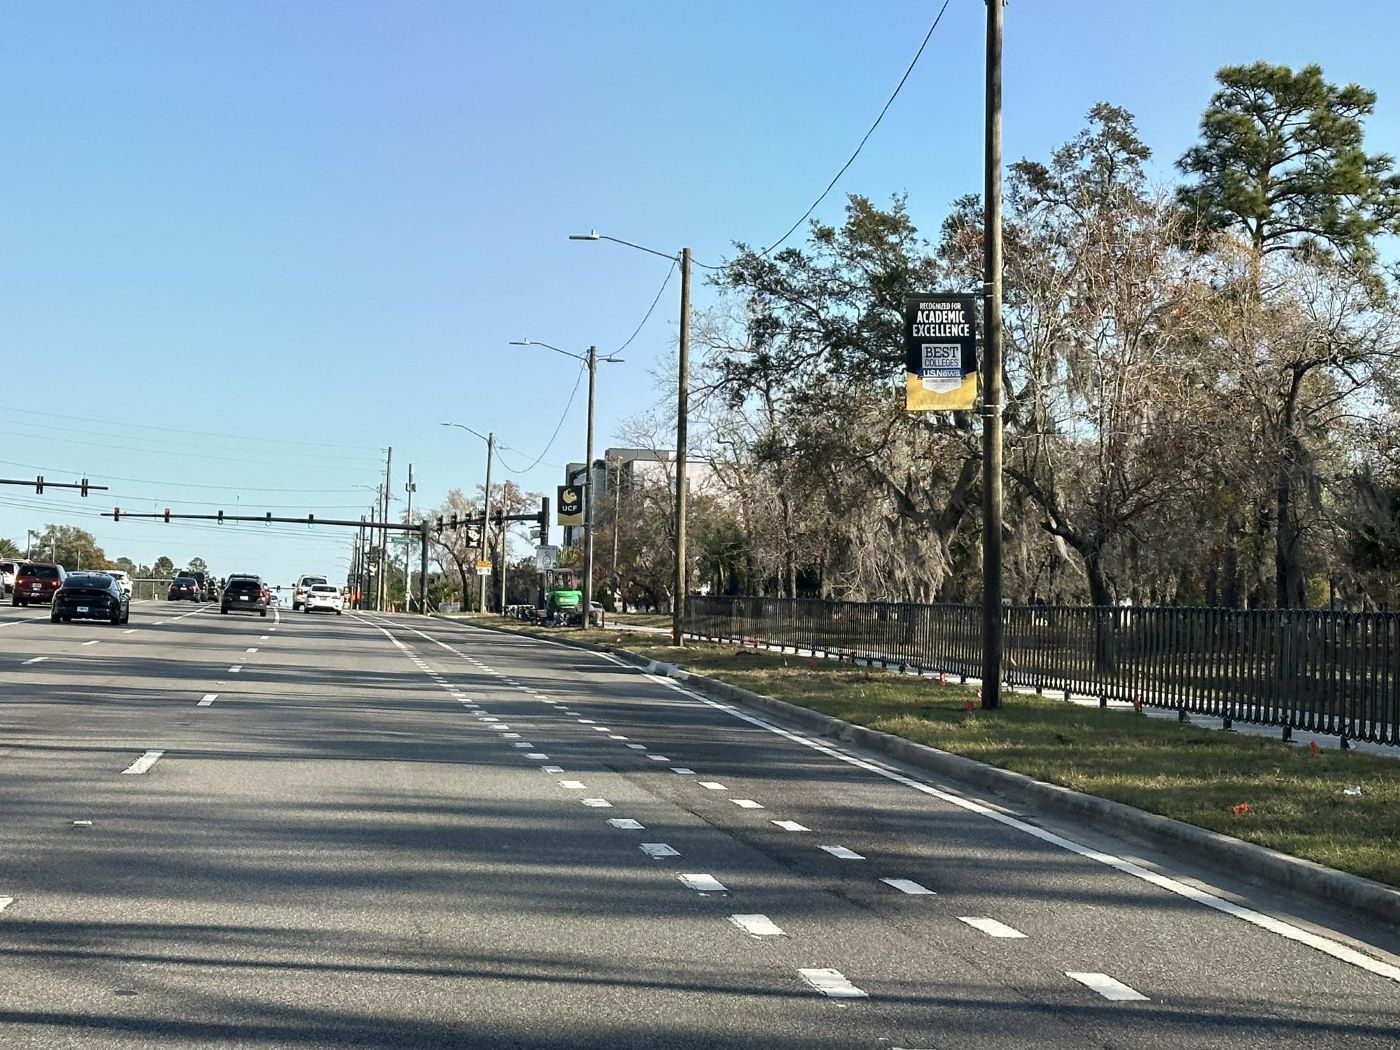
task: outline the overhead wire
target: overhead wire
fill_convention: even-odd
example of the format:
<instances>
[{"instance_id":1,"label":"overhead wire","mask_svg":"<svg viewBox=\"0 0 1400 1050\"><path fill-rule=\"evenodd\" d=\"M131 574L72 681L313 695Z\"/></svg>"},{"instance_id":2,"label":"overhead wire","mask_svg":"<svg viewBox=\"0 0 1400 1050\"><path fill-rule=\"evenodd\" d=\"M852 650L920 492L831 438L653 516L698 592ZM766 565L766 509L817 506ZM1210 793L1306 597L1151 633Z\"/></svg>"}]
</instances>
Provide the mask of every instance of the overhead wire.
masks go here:
<instances>
[{"instance_id":1,"label":"overhead wire","mask_svg":"<svg viewBox=\"0 0 1400 1050\"><path fill-rule=\"evenodd\" d=\"M586 365L580 365L575 384L564 409L548 442L537 458L528 467L517 469L511 467L498 452L498 456L504 469L509 473L519 475L527 473L538 465L548 453L557 437L570 410L579 389Z\"/></svg>"},{"instance_id":2,"label":"overhead wire","mask_svg":"<svg viewBox=\"0 0 1400 1050\"><path fill-rule=\"evenodd\" d=\"M835 174L822 192L805 212L781 237L759 253L759 258L765 257L782 244L807 220L857 158L865 145L879 125L909 78L941 20L951 0L944 0L943 4L915 54L893 92L870 127L860 141L853 153Z\"/></svg>"}]
</instances>

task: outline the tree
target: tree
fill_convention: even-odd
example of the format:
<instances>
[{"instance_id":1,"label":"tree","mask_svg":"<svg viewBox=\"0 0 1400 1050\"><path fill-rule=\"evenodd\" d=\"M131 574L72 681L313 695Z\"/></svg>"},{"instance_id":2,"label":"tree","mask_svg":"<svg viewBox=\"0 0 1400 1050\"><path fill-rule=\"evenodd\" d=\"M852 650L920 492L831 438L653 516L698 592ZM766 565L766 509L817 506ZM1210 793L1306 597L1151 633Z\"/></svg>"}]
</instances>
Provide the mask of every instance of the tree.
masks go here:
<instances>
[{"instance_id":1,"label":"tree","mask_svg":"<svg viewBox=\"0 0 1400 1050\"><path fill-rule=\"evenodd\" d=\"M7 537L0 537L0 557L13 558L18 558L22 556L23 552L15 542Z\"/></svg>"},{"instance_id":2,"label":"tree","mask_svg":"<svg viewBox=\"0 0 1400 1050\"><path fill-rule=\"evenodd\" d=\"M1265 430L1272 506L1257 513L1261 525L1274 533L1275 602L1283 607L1307 605L1304 531L1299 500L1312 484L1312 453L1305 432L1310 403L1332 404L1333 387L1349 394L1369 386L1376 373L1376 352L1387 349L1333 308L1340 302L1373 318L1387 295L1376 269L1376 238L1400 230L1400 178L1389 155L1364 152L1364 119L1373 112L1376 94L1353 83L1340 88L1326 82L1316 64L1300 70L1260 63L1222 68L1216 75L1221 85L1201 119L1202 141L1183 155L1177 166L1199 180L1180 189L1179 198L1207 227L1243 235L1248 245L1247 276L1225 289L1223 329L1259 398L1253 401ZM1265 270L1266 259L1276 255L1284 259L1272 277Z\"/></svg>"},{"instance_id":3,"label":"tree","mask_svg":"<svg viewBox=\"0 0 1400 1050\"><path fill-rule=\"evenodd\" d=\"M192 572L202 572L208 575L208 567L206 562L201 557L192 557L186 568Z\"/></svg>"},{"instance_id":4,"label":"tree","mask_svg":"<svg viewBox=\"0 0 1400 1050\"><path fill-rule=\"evenodd\" d=\"M154 578L162 579L173 577L175 570L175 564L168 556L162 555L155 561L151 567L151 573Z\"/></svg>"},{"instance_id":5,"label":"tree","mask_svg":"<svg viewBox=\"0 0 1400 1050\"><path fill-rule=\"evenodd\" d=\"M471 541L475 538L475 530L445 528L439 535L434 528L429 530L430 553L444 571L455 571L460 580L462 604L464 608L470 603L475 562L479 552L479 544ZM478 514L480 504L467 499L460 489L452 489L443 504L426 515L431 520L441 518L450 522L455 516L459 521Z\"/></svg>"},{"instance_id":6,"label":"tree","mask_svg":"<svg viewBox=\"0 0 1400 1050\"><path fill-rule=\"evenodd\" d=\"M91 533L75 526L49 524L45 528L36 544L36 552L45 552L56 562L71 570L81 568L105 568L108 563L106 556Z\"/></svg>"},{"instance_id":7,"label":"tree","mask_svg":"<svg viewBox=\"0 0 1400 1050\"><path fill-rule=\"evenodd\" d=\"M1207 227L1244 232L1254 254L1256 270L1262 257L1277 252L1317 251L1344 261L1359 272L1369 271L1375 264L1375 237L1395 230L1400 213L1400 179L1388 154L1367 154L1363 148L1363 120L1373 113L1377 94L1354 83L1340 88L1325 81L1320 66L1310 65L1295 74L1289 67L1260 63L1224 67L1215 74L1220 86L1201 119L1202 141L1182 155L1178 168L1199 180L1180 189L1180 199Z\"/></svg>"}]
</instances>

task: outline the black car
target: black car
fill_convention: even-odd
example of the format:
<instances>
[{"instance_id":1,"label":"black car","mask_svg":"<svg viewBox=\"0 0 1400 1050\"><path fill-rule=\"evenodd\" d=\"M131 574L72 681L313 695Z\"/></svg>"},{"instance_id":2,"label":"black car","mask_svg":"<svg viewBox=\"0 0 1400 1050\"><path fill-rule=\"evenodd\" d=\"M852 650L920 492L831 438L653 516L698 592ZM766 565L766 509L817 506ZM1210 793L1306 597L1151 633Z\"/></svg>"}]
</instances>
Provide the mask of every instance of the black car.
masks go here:
<instances>
[{"instance_id":1,"label":"black car","mask_svg":"<svg viewBox=\"0 0 1400 1050\"><path fill-rule=\"evenodd\" d=\"M170 601L183 600L189 600L198 602L200 598L200 587L198 581L192 577L184 576L178 576L171 581L166 599Z\"/></svg>"},{"instance_id":2,"label":"black car","mask_svg":"<svg viewBox=\"0 0 1400 1050\"><path fill-rule=\"evenodd\" d=\"M267 614L267 598L261 581L255 577L231 576L223 590L220 605L220 614L228 614L230 610L249 611L256 611L265 618Z\"/></svg>"},{"instance_id":3,"label":"black car","mask_svg":"<svg viewBox=\"0 0 1400 1050\"><path fill-rule=\"evenodd\" d=\"M73 619L102 619L114 624L123 624L129 622L129 598L116 579L104 573L76 572L68 575L53 596L50 620L54 623L67 622Z\"/></svg>"}]
</instances>

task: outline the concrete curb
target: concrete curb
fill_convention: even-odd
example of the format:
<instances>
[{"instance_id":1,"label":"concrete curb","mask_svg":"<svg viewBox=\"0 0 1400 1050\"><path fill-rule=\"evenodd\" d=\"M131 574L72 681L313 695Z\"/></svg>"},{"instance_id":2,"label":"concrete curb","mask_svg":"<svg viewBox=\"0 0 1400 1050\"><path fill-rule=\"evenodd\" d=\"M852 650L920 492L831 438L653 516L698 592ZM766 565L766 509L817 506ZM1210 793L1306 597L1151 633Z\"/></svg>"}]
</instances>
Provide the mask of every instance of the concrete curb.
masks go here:
<instances>
[{"instance_id":1,"label":"concrete curb","mask_svg":"<svg viewBox=\"0 0 1400 1050\"><path fill-rule=\"evenodd\" d=\"M1190 824L1060 786L857 725L682 669L678 665L653 661L625 650L579 641L547 639L566 646L610 654L644 672L670 677L708 696L772 712L808 728L821 736L856 744L926 770L1022 803L1032 804L1051 813L1088 822L1098 830L1111 832L1159 850L1187 857L1204 865L1312 898L1400 928L1400 891L1392 887ZM502 633L523 635L519 632L489 627Z\"/></svg>"}]
</instances>

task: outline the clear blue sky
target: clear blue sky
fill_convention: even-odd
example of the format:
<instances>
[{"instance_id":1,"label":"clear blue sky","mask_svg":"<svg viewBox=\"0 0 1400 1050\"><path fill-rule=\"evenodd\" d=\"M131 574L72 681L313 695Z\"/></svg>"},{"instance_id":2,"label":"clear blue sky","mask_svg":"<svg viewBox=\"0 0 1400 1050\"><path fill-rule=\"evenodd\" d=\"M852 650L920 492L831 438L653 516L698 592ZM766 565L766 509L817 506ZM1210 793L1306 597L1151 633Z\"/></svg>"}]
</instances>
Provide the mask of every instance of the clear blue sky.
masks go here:
<instances>
[{"instance_id":1,"label":"clear blue sky","mask_svg":"<svg viewBox=\"0 0 1400 1050\"><path fill-rule=\"evenodd\" d=\"M305 570L341 574L350 539L328 529L244 530L101 520L110 506L360 516L383 472L383 449L393 446L394 492L401 499L406 463L414 463L419 503L482 483L485 444L438 423L448 419L499 435L517 469L540 455L575 383L574 363L546 350L508 346L524 336L577 350L616 348L634 330L666 274L666 262L606 243L571 243L566 235L590 229L716 262L738 241L767 244L804 211L852 150L903 72L940 5L876 0L537 3L311 2L53 4L37 1L0 5L0 324L6 409L0 416L0 476L105 482L113 493L88 499L0 486L0 537L58 521L91 529L110 556L206 558L218 574L246 570L284 581ZM1193 139L1218 66L1235 62L1320 63L1331 81L1357 81L1381 93L1368 145L1400 153L1400 75L1394 62L1398 7L1382 0L1178 0L1172 3L1017 0L1006 9L1005 157L1041 157L1078 130L1090 105L1104 99L1135 112L1160 178ZM952 198L981 189L983 0L954 0L899 100L817 216L835 220L850 191L882 201L907 190L915 220L932 233ZM597 448L617 443L619 425L658 397L651 373L674 356L678 287L674 280L622 364L600 369ZM516 480L551 493L566 460L583 458L583 391L539 467ZM697 307L712 296L697 279Z\"/></svg>"}]
</instances>

